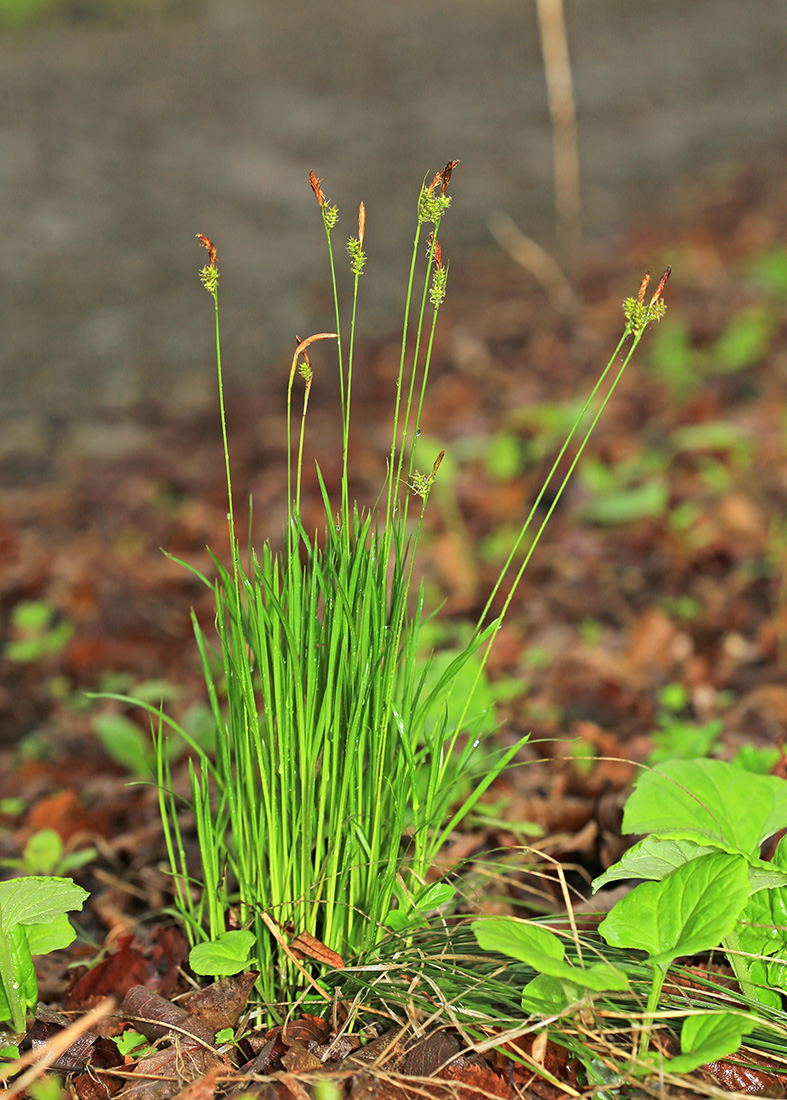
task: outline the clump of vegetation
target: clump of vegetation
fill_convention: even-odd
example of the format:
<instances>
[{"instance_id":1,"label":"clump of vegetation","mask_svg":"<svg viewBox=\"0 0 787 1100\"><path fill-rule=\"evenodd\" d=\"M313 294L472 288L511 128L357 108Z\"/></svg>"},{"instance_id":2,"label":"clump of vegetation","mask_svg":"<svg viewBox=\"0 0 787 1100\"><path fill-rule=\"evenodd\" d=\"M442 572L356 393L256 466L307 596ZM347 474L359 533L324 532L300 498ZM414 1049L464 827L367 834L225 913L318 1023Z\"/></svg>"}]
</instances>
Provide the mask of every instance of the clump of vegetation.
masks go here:
<instances>
[{"instance_id":1,"label":"clump of vegetation","mask_svg":"<svg viewBox=\"0 0 787 1100\"><path fill-rule=\"evenodd\" d=\"M450 883L429 881L442 847L527 738L500 752L486 745L484 709L474 704L490 648L528 561L606 405L647 326L662 316L667 270L647 304L648 275L625 307L626 327L617 348L572 426L540 494L517 536L475 629L446 665L421 655L420 634L427 612L414 561L431 492L440 473L443 451L420 458L419 437L438 313L446 292L448 269L438 237L452 199L447 193L455 160L421 187L406 299L389 458L376 513L349 499L350 428L356 308L364 262L365 206L359 208L358 233L346 245L354 282L347 346L343 343L333 241L339 213L310 174L326 237L334 292L335 330L297 340L287 385L288 509L284 548L241 549L236 531L221 362L217 250L210 238L198 235L209 256L199 276L214 302L219 396L229 505L230 567L215 557L216 581L197 574L215 593L218 654L195 619L194 626L217 733L215 758L197 745L190 767L191 799L199 840L201 872L197 883L187 860L161 725L157 742L161 809L180 914L193 944L191 963L200 973L227 974L249 966L259 971L258 988L267 1016L274 1021L291 1009L294 998L316 1003L333 997L325 976L343 967L370 964L386 939L406 945L431 914L445 914L456 896ZM309 356L320 341L336 342L341 396L341 481L336 502L316 469L326 517L320 535L306 531L301 512L307 415L316 367ZM535 533L530 531L536 512L585 416L590 421ZM424 282L415 284L424 231L428 233ZM303 385L299 412L294 411L296 385Z\"/></svg>"}]
</instances>

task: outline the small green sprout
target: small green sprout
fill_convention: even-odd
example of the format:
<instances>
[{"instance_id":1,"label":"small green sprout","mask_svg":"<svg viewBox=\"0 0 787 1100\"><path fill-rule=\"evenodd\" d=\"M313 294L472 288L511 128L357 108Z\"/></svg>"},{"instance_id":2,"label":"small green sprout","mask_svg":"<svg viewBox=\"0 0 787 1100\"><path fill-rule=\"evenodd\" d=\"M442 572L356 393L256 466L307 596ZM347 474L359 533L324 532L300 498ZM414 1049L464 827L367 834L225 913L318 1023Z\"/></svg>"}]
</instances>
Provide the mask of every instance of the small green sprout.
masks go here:
<instances>
[{"instance_id":1,"label":"small green sprout","mask_svg":"<svg viewBox=\"0 0 787 1100\"><path fill-rule=\"evenodd\" d=\"M62 652L74 632L73 625L66 619L56 622L56 610L45 601L32 600L18 602L11 614L12 639L6 643L2 653L7 659L17 663L27 663L36 661L47 656Z\"/></svg>"}]
</instances>

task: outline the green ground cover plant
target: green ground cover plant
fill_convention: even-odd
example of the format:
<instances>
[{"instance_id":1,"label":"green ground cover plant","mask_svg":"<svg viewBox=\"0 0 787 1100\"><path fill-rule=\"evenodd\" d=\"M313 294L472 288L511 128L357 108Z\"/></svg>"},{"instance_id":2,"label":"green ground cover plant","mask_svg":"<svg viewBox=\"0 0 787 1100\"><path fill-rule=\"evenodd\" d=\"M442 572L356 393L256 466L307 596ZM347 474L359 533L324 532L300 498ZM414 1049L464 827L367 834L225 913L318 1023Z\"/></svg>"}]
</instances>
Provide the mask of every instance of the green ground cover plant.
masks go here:
<instances>
[{"instance_id":1,"label":"green ground cover plant","mask_svg":"<svg viewBox=\"0 0 787 1100\"><path fill-rule=\"evenodd\" d=\"M215 593L217 645L193 622L216 729L215 757L189 737L191 803L201 850L199 877L188 864L164 730L176 724L161 714L156 742L161 811L175 886L176 907L193 945L191 960L198 972L222 975L250 966L259 971L258 989L266 1018L280 1020L298 1001L319 1004L331 998L327 976L350 965L370 965L389 940L406 947L418 930L449 911L456 893L449 883L426 884L444 845L527 738L500 752L489 743L489 706L483 702L484 666L491 646L533 550L634 350L649 324L662 316L667 271L646 305L647 276L637 296L626 301L624 334L587 401L574 418L552 470L514 542L476 626L447 659L440 654L422 657L421 630L429 616L414 562L426 510L445 453L420 455L420 429L438 312L445 295L448 270L437 235L451 200L446 192L456 162L451 162L419 193L387 468L382 474L377 509L366 510L350 499L349 458L356 308L364 262L365 207L359 207L358 233L347 244L353 283L348 342L344 344L332 239L339 216L313 173L310 178L323 223L334 290L335 329L297 341L287 384L288 511L283 547L242 548L236 530L220 346L217 250L208 237L198 236L209 257L199 276L214 302L219 399L229 506L230 565L213 557L217 580L196 574ZM307 532L302 519L307 415L315 373L310 356L325 341L337 348L341 407L341 477L335 501L318 467L315 479L324 503L324 531ZM560 474L549 509L534 532L530 530L545 491ZM416 291L416 273L428 227L426 269ZM587 418L576 452L566 457L571 441ZM296 384L303 386L296 412Z\"/></svg>"},{"instance_id":2,"label":"green ground cover plant","mask_svg":"<svg viewBox=\"0 0 787 1100\"><path fill-rule=\"evenodd\" d=\"M599 1012L611 1018L625 1011L623 996L628 997L630 1018L640 1032L636 1052L619 1059L616 1072L633 1078L664 1071L677 1075L735 1053L750 1033L786 1035L781 995L787 988L787 845L780 839L769 860L761 857L761 845L784 828L787 817L787 781L772 775L756 775L733 763L703 758L691 761L672 760L643 771L625 807L623 833L648 834L593 883L595 889L625 879L646 879L619 900L597 927L602 943L583 941L573 923L558 936L535 923L506 918L478 919L471 927L480 946L526 963L536 975L522 985L521 1008L552 1025L559 1042L572 1044L560 1027L576 1013ZM722 947L742 990L738 996L725 988L720 1004L704 999L695 978L693 996L677 999L668 975L678 961ZM668 1057L652 1044L655 1029L676 1028L680 1020L680 1052ZM596 1054L574 1048L592 1076Z\"/></svg>"},{"instance_id":3,"label":"green ground cover plant","mask_svg":"<svg viewBox=\"0 0 787 1100\"><path fill-rule=\"evenodd\" d=\"M88 893L69 879L44 876L27 876L0 883L0 1024L9 1020L14 1031L20 1033L25 1030L27 1009L36 1007L38 988L32 957L68 946L77 934L68 919L68 912L81 909Z\"/></svg>"},{"instance_id":4,"label":"green ground cover plant","mask_svg":"<svg viewBox=\"0 0 787 1100\"><path fill-rule=\"evenodd\" d=\"M643 773L627 802L623 822L623 833L648 834L593 883L595 890L615 880L633 878L648 880L619 902L599 928L601 935L618 946L644 946L621 941L628 935L623 925L636 928L636 914L662 905L677 875L683 891L700 887L697 895L715 918L733 921L707 948L723 945L743 993L759 1004L780 1008L779 990L787 988L787 930L787 845L780 839L770 860L761 859L761 846L787 825L787 782L776 775L756 775L735 764L709 758L690 761L669 761ZM745 872L741 897L731 885L728 892L717 893L712 880ZM713 876L708 877L711 857Z\"/></svg>"}]
</instances>

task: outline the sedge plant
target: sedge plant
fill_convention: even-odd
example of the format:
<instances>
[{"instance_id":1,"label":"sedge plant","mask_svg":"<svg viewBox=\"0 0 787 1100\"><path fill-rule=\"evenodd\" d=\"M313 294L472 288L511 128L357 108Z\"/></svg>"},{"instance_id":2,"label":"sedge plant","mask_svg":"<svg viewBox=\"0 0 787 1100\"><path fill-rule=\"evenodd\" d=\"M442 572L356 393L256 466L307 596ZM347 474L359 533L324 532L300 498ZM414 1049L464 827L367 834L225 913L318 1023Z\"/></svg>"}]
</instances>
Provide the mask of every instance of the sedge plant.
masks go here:
<instances>
[{"instance_id":1,"label":"sedge plant","mask_svg":"<svg viewBox=\"0 0 787 1100\"><path fill-rule=\"evenodd\" d=\"M472 708L473 684L449 723L448 699L461 671L475 658L478 684L487 655L536 544L603 410L648 325L662 316L664 276L648 306L643 302L647 280L625 307L626 331L571 431L527 519L469 641L438 678L420 655L419 634L426 615L423 581L416 576L415 557L431 492L443 455L428 455L424 473L415 462L438 313L445 296L448 273L437 234L452 201L447 192L455 160L421 187L408 283L388 461L377 511L365 510L350 498L349 458L356 307L364 264L365 206L360 205L357 235L348 244L353 286L348 342L343 341L333 238L339 214L310 173L326 237L335 305L335 329L298 340L287 380L287 517L283 548L267 543L242 555L236 531L221 360L217 252L209 237L198 236L209 257L199 276L214 302L219 401L228 497L229 566L213 556L216 580L197 574L215 593L217 645L191 616L217 732L215 758L191 741L191 802L199 844L199 876L188 861L163 735L164 715L159 726L157 761L162 819L174 878L176 906L193 944L192 963L201 973L228 974L245 967L259 970L258 988L268 1020L282 1019L296 996L313 1004L332 999L325 970L372 962L383 940L398 937L404 947L429 914L451 904L454 892L448 883L426 884L440 849L526 739L495 753L484 750ZM337 347L341 405L341 480L336 503L317 468L325 519L322 533L307 532L302 519L307 414L314 374L309 352L322 340ZM597 405L544 521L531 533L535 512L595 398ZM426 228L430 226L423 283L416 279ZM475 782L457 803L457 778L470 776ZM497 595L507 582L501 610L492 615Z\"/></svg>"}]
</instances>

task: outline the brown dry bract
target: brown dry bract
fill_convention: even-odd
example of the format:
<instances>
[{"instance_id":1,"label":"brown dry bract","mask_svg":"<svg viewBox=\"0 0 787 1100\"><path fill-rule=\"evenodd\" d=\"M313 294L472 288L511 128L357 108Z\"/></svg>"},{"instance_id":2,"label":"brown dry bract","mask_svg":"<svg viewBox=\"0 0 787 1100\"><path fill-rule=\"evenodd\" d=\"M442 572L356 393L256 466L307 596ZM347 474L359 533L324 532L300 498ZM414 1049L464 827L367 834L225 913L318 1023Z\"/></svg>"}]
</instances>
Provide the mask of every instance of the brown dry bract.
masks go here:
<instances>
[{"instance_id":1,"label":"brown dry bract","mask_svg":"<svg viewBox=\"0 0 787 1100\"><path fill-rule=\"evenodd\" d=\"M310 184L321 208L322 208L326 200L323 192L320 187L321 180L317 178L314 172L310 170L309 177Z\"/></svg>"},{"instance_id":2,"label":"brown dry bract","mask_svg":"<svg viewBox=\"0 0 787 1100\"><path fill-rule=\"evenodd\" d=\"M217 251L211 240L206 236L202 234L196 234L196 239L198 239L200 243L209 253L209 263L211 267L215 267L217 258Z\"/></svg>"}]
</instances>

